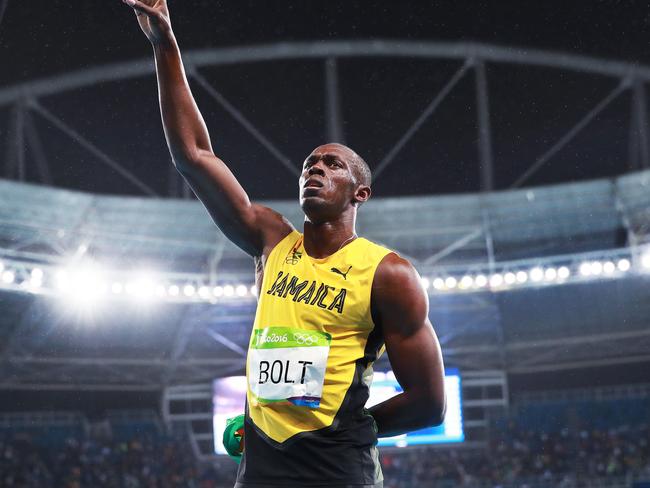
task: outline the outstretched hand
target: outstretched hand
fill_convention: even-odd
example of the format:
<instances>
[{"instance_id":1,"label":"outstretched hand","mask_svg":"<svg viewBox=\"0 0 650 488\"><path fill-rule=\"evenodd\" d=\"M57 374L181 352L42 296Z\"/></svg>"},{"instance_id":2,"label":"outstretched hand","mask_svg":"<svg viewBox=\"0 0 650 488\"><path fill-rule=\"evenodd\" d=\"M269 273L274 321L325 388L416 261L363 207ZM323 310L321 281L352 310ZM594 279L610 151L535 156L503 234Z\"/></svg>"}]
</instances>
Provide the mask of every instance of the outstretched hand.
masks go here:
<instances>
[{"instance_id":1,"label":"outstretched hand","mask_svg":"<svg viewBox=\"0 0 650 488\"><path fill-rule=\"evenodd\" d=\"M126 4L133 8L140 26L146 36L153 45L158 44L168 41L171 33L171 25L169 13L167 6L166 0L121 0Z\"/></svg>"}]
</instances>

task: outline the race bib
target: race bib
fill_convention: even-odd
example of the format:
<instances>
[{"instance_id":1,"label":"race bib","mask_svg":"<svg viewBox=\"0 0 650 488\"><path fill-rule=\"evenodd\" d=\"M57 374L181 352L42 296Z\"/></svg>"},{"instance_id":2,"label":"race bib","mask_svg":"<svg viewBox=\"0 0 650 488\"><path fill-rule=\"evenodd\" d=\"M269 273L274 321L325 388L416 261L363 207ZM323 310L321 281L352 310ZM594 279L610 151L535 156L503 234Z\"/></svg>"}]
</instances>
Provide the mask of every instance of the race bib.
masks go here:
<instances>
[{"instance_id":1,"label":"race bib","mask_svg":"<svg viewBox=\"0 0 650 488\"><path fill-rule=\"evenodd\" d=\"M254 330L249 351L249 387L254 398L261 404L278 403L286 403L313 408L319 408L322 394L328 355L332 335L322 332L283 327L270 327Z\"/></svg>"}]
</instances>

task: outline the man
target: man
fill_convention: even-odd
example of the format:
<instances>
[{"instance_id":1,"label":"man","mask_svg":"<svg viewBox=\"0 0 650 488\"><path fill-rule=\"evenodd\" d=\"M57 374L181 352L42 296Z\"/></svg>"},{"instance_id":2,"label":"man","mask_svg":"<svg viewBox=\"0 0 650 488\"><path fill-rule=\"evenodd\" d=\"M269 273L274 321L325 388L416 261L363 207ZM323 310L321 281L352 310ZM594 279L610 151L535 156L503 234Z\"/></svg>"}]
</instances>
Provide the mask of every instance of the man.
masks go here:
<instances>
[{"instance_id":1,"label":"man","mask_svg":"<svg viewBox=\"0 0 650 488\"><path fill-rule=\"evenodd\" d=\"M305 160L299 181L300 204L305 214L303 234L297 232L287 220L271 209L252 202L223 161L214 154L205 124L189 89L165 0L122 0L134 9L140 26L153 46L164 130L173 161L224 234L256 260L256 280L260 295L247 358L248 391L243 453L236 488L294 487L379 488L383 485L376 447L377 436L390 436L443 422L445 410L444 371L439 344L428 318L428 299L415 269L407 261L387 249L355 235L355 223L358 207L370 198L370 171L363 159L345 145L327 144L316 148ZM385 346L403 393L365 411L373 364Z\"/></svg>"}]
</instances>

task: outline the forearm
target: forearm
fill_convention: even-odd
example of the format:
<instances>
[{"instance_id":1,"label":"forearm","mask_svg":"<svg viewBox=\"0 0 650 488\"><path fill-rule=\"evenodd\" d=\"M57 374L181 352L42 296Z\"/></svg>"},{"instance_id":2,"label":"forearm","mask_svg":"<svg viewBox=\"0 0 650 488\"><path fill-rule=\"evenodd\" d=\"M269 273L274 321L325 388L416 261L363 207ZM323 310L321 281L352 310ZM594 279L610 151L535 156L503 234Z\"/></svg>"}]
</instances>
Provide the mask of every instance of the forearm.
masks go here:
<instances>
[{"instance_id":1,"label":"forearm","mask_svg":"<svg viewBox=\"0 0 650 488\"><path fill-rule=\"evenodd\" d=\"M200 150L212 151L208 132L205 123L192 95L185 73L179 48L174 35L170 34L166 42L153 45L155 59L161 114L164 130L169 149L176 165L185 165L193 159Z\"/></svg>"},{"instance_id":2,"label":"forearm","mask_svg":"<svg viewBox=\"0 0 650 488\"><path fill-rule=\"evenodd\" d=\"M446 405L445 400L441 404L413 391L408 391L399 394L370 408L369 411L377 425L379 437L384 437L397 435L427 427L441 424L444 420Z\"/></svg>"}]
</instances>

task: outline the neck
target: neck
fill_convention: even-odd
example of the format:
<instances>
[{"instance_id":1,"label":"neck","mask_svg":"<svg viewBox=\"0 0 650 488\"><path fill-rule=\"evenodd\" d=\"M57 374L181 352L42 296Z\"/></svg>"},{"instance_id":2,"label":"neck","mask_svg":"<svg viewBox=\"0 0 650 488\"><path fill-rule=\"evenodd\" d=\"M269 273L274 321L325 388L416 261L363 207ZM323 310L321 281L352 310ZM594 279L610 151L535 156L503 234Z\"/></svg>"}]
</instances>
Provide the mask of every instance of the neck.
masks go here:
<instances>
[{"instance_id":1,"label":"neck","mask_svg":"<svg viewBox=\"0 0 650 488\"><path fill-rule=\"evenodd\" d=\"M335 219L321 222L315 222L306 217L304 223L304 244L305 250L309 256L319 259L332 255L340 249L354 240L355 230L356 212L345 212Z\"/></svg>"}]
</instances>

